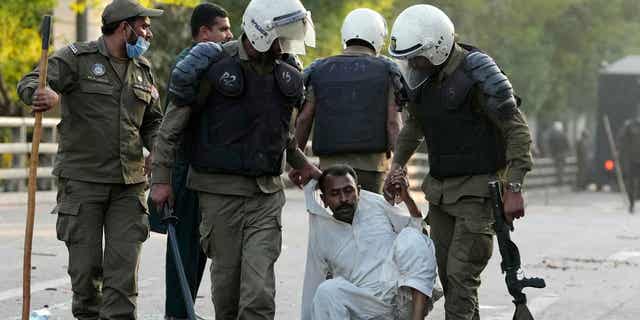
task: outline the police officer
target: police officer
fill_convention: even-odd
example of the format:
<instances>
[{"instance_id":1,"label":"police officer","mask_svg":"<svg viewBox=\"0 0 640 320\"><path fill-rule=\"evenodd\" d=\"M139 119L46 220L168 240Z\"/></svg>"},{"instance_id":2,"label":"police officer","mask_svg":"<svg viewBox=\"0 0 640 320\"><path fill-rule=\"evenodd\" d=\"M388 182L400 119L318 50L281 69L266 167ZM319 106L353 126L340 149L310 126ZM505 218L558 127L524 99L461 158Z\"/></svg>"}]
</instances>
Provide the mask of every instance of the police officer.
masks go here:
<instances>
[{"instance_id":1,"label":"police officer","mask_svg":"<svg viewBox=\"0 0 640 320\"><path fill-rule=\"evenodd\" d=\"M349 13L345 19L342 28L342 42L345 48L342 54L314 61L304 72L307 92L305 103L296 123L296 138L301 149L305 147L313 125L313 153L319 156L321 169L337 164L348 164L356 170L362 188L371 192L381 193L385 172L389 169L390 155L400 129L401 123L397 100L400 100L403 88L401 84L401 74L397 65L389 59L379 55L387 36L386 22L380 14L370 9L360 8Z\"/></svg>"},{"instance_id":2,"label":"police officer","mask_svg":"<svg viewBox=\"0 0 640 320\"><path fill-rule=\"evenodd\" d=\"M102 13L102 36L95 41L72 44L55 52L49 60L47 89L37 90L39 69L27 74L18 85L19 97L37 111L48 111L61 101L61 122L58 127L60 140L53 173L59 178L57 205L57 237L66 244L69 254L68 272L71 279L73 293L72 314L78 319L136 319L137 275L141 246L149 234L148 212L144 196L146 181L143 154L143 146L150 150L162 117L159 96L150 64L142 55L148 48L152 37L150 17L161 16L162 10L145 8L134 0L113 0Z\"/></svg>"},{"instance_id":3,"label":"police officer","mask_svg":"<svg viewBox=\"0 0 640 320\"><path fill-rule=\"evenodd\" d=\"M618 143L620 155L620 160L625 174L624 176L627 187L627 191L629 202L629 212L634 214L634 204L638 194L637 194L640 182L640 117L635 117L637 118L626 120L618 135Z\"/></svg>"},{"instance_id":4,"label":"police officer","mask_svg":"<svg viewBox=\"0 0 640 320\"><path fill-rule=\"evenodd\" d=\"M186 183L189 165L186 155L187 149L183 136L176 151L175 160L171 180L174 203L174 213L180 221L176 224L176 236L182 262L191 291L192 297L195 299L204 271L207 259L199 243L198 227L201 219L196 192L188 189ZM174 66L188 54L191 48L198 43L212 41L210 42L224 43L232 40L233 36L227 11L220 6L210 3L202 3L195 7L191 16L190 23L193 44L180 52L176 59ZM167 245L166 265L165 308L165 319L178 319L188 317L181 292L175 289L180 287L178 276L170 245ZM150 205L151 217L151 230L165 233L164 226L160 221L160 216L154 205ZM147 202L152 202L150 197Z\"/></svg>"},{"instance_id":5,"label":"police officer","mask_svg":"<svg viewBox=\"0 0 640 320\"><path fill-rule=\"evenodd\" d=\"M564 131L563 123L559 121L555 121L551 127L545 132L545 142L546 148L545 148L547 155L552 158L554 166L556 179L556 183L558 186L562 186L563 182L565 163L570 150L569 140Z\"/></svg>"},{"instance_id":6,"label":"police officer","mask_svg":"<svg viewBox=\"0 0 640 320\"><path fill-rule=\"evenodd\" d=\"M197 44L172 72L170 90L172 97L159 133L153 167L152 199L160 206L168 201L171 193L170 174L173 167L177 140L186 127L195 128L188 156L190 167L187 184L190 189L197 191L202 215L200 227L201 244L205 253L215 261L211 270L213 284L212 295L217 319L273 319L275 314L275 285L274 264L281 251L281 212L285 201L281 176L285 159L293 167L299 169L303 182L320 175L319 170L310 164L289 135L291 117L294 108L301 104L303 93L302 75L289 54L304 54L305 45L314 45L314 30L308 11L298 0L251 0L244 14L242 24L243 34L239 40L220 45L210 42Z\"/></svg>"},{"instance_id":7,"label":"police officer","mask_svg":"<svg viewBox=\"0 0 640 320\"><path fill-rule=\"evenodd\" d=\"M392 173L405 165L422 139L426 139L430 171L423 184L422 188L429 203L428 222L431 228L431 236L435 244L439 275L445 294L446 320L479 319L478 289L480 285L480 275L491 257L493 246L492 229L493 219L488 187L490 176L498 173L505 181L504 207L508 221L524 216L521 188L525 174L531 167L530 147L531 141L528 126L518 108L510 82L490 57L476 48L458 43L454 39L454 27L447 15L437 8L429 5L418 5L407 8L399 15L392 28L390 54L406 62L406 80L412 92L408 110L410 114L399 135L396 152L392 162ZM390 183L385 183L385 196L391 201L396 188Z\"/></svg>"}]
</instances>

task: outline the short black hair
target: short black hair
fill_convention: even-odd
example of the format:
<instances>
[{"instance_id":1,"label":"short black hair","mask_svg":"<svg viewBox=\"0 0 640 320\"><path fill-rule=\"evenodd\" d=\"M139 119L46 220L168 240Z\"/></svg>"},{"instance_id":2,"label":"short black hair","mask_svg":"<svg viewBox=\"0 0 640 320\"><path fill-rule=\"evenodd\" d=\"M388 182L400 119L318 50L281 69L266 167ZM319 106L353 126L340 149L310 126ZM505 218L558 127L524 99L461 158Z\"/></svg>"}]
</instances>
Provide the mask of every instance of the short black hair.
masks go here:
<instances>
[{"instance_id":1,"label":"short black hair","mask_svg":"<svg viewBox=\"0 0 640 320\"><path fill-rule=\"evenodd\" d=\"M318 189L324 193L325 189L326 178L329 176L344 176L351 175L353 178L357 186L358 184L358 179L357 174L354 169L350 166L345 164L337 164L324 169L318 181Z\"/></svg>"},{"instance_id":2,"label":"short black hair","mask_svg":"<svg viewBox=\"0 0 640 320\"><path fill-rule=\"evenodd\" d=\"M374 47L368 42L362 39L356 38L354 38L346 41L346 45L347 47L352 46L360 46L367 47L373 50L374 51L376 51Z\"/></svg>"},{"instance_id":3,"label":"short black hair","mask_svg":"<svg viewBox=\"0 0 640 320\"><path fill-rule=\"evenodd\" d=\"M125 21L131 25L133 27L136 21L139 17L140 16L136 16L127 19L110 23L102 26L101 29L103 35L107 36L113 34L115 31L123 21Z\"/></svg>"},{"instance_id":4,"label":"short black hair","mask_svg":"<svg viewBox=\"0 0 640 320\"><path fill-rule=\"evenodd\" d=\"M228 13L225 9L218 5L211 3L202 3L195 7L191 17L190 23L192 36L194 38L198 35L200 27L205 26L209 27L213 26L215 19L219 17L224 18L228 17Z\"/></svg>"}]
</instances>

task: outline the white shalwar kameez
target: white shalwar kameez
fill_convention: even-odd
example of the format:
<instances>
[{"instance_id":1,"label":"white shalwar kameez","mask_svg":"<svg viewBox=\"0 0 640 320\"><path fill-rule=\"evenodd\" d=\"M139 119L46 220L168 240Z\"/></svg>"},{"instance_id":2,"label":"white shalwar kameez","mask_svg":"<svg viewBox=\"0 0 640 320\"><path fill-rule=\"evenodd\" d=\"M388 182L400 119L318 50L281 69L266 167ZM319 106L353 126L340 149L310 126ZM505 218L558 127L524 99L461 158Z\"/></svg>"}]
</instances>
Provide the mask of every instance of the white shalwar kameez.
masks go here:
<instances>
[{"instance_id":1,"label":"white shalwar kameez","mask_svg":"<svg viewBox=\"0 0 640 320\"><path fill-rule=\"evenodd\" d=\"M305 196L306 206L309 213L309 237L302 303L302 320L389 319L408 319L411 307L411 287L431 298L436 279L436 263L434 246L431 240L420 231L421 219L402 215L402 210L387 203L382 196L364 190L360 192L360 199L351 225L334 219L328 210L321 205L316 187L317 182L313 180L305 186ZM329 272L333 275L333 279L324 280Z\"/></svg>"}]
</instances>

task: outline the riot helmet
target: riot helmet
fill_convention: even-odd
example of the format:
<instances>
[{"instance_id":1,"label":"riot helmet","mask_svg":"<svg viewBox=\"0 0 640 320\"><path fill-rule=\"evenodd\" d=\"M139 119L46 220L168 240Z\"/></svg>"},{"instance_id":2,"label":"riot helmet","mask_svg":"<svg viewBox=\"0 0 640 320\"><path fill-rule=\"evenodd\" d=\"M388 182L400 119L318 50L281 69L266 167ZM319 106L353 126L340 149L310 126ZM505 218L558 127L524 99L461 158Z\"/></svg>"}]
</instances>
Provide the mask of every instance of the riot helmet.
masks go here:
<instances>
[{"instance_id":1,"label":"riot helmet","mask_svg":"<svg viewBox=\"0 0 640 320\"><path fill-rule=\"evenodd\" d=\"M376 54L380 53L387 35L387 25L385 19L376 11L366 8L359 8L350 12L344 20L341 32L343 46L346 48L348 40L360 39L370 44L374 49Z\"/></svg>"},{"instance_id":2,"label":"riot helmet","mask_svg":"<svg viewBox=\"0 0 640 320\"><path fill-rule=\"evenodd\" d=\"M296 54L304 55L306 51L305 46L315 47L315 32L310 11L309 13L299 0L252 0L248 5L244 13L242 21L242 29L250 42L255 49L260 52L267 52L271 47L274 41L278 40L283 53Z\"/></svg>"}]
</instances>

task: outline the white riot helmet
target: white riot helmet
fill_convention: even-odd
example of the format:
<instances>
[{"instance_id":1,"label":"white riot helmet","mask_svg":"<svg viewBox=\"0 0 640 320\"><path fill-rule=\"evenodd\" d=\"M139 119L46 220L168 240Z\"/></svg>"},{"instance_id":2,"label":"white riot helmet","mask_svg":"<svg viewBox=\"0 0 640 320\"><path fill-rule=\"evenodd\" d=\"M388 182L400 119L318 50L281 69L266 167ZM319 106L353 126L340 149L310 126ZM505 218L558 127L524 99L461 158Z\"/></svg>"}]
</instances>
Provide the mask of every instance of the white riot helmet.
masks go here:
<instances>
[{"instance_id":1,"label":"white riot helmet","mask_svg":"<svg viewBox=\"0 0 640 320\"><path fill-rule=\"evenodd\" d=\"M408 59L420 55L426 57L433 65L437 66L443 64L447 59L454 45L454 36L455 32L454 25L446 14L435 6L429 5L421 4L412 6L406 9L397 17L392 28L391 37L391 43L389 49L390 56L400 59Z\"/></svg>"},{"instance_id":2,"label":"white riot helmet","mask_svg":"<svg viewBox=\"0 0 640 320\"><path fill-rule=\"evenodd\" d=\"M373 10L365 8L360 8L352 11L346 16L341 30L343 46L346 48L347 41L354 39L361 39L372 45L376 53L379 53L382 48L387 35L387 25L385 20L380 14Z\"/></svg>"},{"instance_id":3,"label":"white riot helmet","mask_svg":"<svg viewBox=\"0 0 640 320\"><path fill-rule=\"evenodd\" d=\"M242 29L254 48L260 52L264 52L268 51L275 40L278 39L283 53L298 54L305 54L305 46L315 47L315 33L311 15L302 4L299 0L252 0L248 5L244 13L242 21Z\"/></svg>"}]
</instances>

